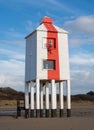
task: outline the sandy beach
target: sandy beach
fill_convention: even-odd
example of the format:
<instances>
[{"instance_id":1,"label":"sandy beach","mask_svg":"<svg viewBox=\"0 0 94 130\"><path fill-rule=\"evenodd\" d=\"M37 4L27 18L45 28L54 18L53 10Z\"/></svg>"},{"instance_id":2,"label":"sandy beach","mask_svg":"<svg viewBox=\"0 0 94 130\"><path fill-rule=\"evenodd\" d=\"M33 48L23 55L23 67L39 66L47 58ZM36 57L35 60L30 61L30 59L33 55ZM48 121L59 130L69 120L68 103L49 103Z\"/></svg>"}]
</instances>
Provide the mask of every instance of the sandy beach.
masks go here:
<instances>
[{"instance_id":1,"label":"sandy beach","mask_svg":"<svg viewBox=\"0 0 94 130\"><path fill-rule=\"evenodd\" d=\"M0 117L0 130L94 130L94 118L76 118L78 117L74 118L72 117L70 118L41 118L43 119L39 118L30 119L24 119L22 118L16 119L12 117Z\"/></svg>"},{"instance_id":2,"label":"sandy beach","mask_svg":"<svg viewBox=\"0 0 94 130\"><path fill-rule=\"evenodd\" d=\"M16 102L12 101L9 102L5 101L4 101L0 107L0 115L1 113L0 120L0 130L94 130L94 102L76 102L72 102L72 116L69 118L66 117L66 108L64 111L64 116L65 117L61 118L59 116L56 118L31 118L25 119L24 116L24 112L22 112L22 116L18 118L16 118Z\"/></svg>"}]
</instances>

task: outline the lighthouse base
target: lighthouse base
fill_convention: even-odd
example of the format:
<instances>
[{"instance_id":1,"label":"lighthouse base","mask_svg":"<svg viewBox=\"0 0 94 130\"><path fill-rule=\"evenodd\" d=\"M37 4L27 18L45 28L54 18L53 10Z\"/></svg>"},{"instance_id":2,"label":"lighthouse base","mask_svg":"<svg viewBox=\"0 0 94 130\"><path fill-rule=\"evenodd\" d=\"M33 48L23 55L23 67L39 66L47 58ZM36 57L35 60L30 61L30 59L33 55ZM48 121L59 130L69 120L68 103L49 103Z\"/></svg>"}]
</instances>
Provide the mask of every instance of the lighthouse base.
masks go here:
<instances>
[{"instance_id":1,"label":"lighthouse base","mask_svg":"<svg viewBox=\"0 0 94 130\"><path fill-rule=\"evenodd\" d=\"M45 117L43 116L44 114L44 110L42 108L40 111L40 117Z\"/></svg>"},{"instance_id":2,"label":"lighthouse base","mask_svg":"<svg viewBox=\"0 0 94 130\"><path fill-rule=\"evenodd\" d=\"M45 117L49 117L49 109L46 109L46 113Z\"/></svg>"},{"instance_id":3,"label":"lighthouse base","mask_svg":"<svg viewBox=\"0 0 94 130\"><path fill-rule=\"evenodd\" d=\"M25 109L25 118L29 118L29 109Z\"/></svg>"},{"instance_id":4,"label":"lighthouse base","mask_svg":"<svg viewBox=\"0 0 94 130\"><path fill-rule=\"evenodd\" d=\"M40 109L37 109L36 112L36 117L40 117Z\"/></svg>"},{"instance_id":5,"label":"lighthouse base","mask_svg":"<svg viewBox=\"0 0 94 130\"><path fill-rule=\"evenodd\" d=\"M30 110L30 117L33 118L34 116L34 110Z\"/></svg>"},{"instance_id":6,"label":"lighthouse base","mask_svg":"<svg viewBox=\"0 0 94 130\"><path fill-rule=\"evenodd\" d=\"M71 109L67 109L67 117L71 117Z\"/></svg>"},{"instance_id":7,"label":"lighthouse base","mask_svg":"<svg viewBox=\"0 0 94 130\"><path fill-rule=\"evenodd\" d=\"M60 117L63 117L64 115L64 110L62 109L60 109Z\"/></svg>"},{"instance_id":8,"label":"lighthouse base","mask_svg":"<svg viewBox=\"0 0 94 130\"><path fill-rule=\"evenodd\" d=\"M51 109L51 117L56 117L57 116L56 111L56 109Z\"/></svg>"}]
</instances>

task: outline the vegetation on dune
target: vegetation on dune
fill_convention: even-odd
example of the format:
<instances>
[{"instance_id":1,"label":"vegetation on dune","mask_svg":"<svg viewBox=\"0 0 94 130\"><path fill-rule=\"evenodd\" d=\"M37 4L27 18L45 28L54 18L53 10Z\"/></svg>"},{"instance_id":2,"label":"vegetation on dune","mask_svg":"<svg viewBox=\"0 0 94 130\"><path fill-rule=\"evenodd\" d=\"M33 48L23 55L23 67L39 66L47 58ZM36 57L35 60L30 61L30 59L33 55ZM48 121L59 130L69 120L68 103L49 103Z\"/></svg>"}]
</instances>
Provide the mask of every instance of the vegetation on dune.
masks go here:
<instances>
[{"instance_id":1,"label":"vegetation on dune","mask_svg":"<svg viewBox=\"0 0 94 130\"><path fill-rule=\"evenodd\" d=\"M0 91L0 100L13 100L17 99L15 100L20 99L24 99L24 93L23 92L19 92L9 87L2 88L1 86Z\"/></svg>"},{"instance_id":2,"label":"vegetation on dune","mask_svg":"<svg viewBox=\"0 0 94 130\"><path fill-rule=\"evenodd\" d=\"M19 99L22 100L24 99L24 93L23 92L19 92L9 87L4 87L6 88L2 87L0 89L0 100L15 100ZM85 101L94 101L94 92L92 91L89 92L85 94L81 94L73 95L71 97L73 102L74 101L82 101L80 100ZM59 95L57 95L57 99L59 102ZM64 100L66 100L66 96L64 96ZM51 101L51 95L49 96L50 98ZM45 100L45 95L44 98Z\"/></svg>"}]
</instances>

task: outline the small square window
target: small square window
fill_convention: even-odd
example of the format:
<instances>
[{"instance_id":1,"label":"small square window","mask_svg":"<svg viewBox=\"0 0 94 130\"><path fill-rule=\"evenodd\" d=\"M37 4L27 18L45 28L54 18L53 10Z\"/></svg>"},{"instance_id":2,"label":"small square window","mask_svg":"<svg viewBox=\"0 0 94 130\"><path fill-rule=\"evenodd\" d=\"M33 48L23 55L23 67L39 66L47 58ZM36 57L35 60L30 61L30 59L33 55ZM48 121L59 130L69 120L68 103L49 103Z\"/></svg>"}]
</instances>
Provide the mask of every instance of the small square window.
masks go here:
<instances>
[{"instance_id":1,"label":"small square window","mask_svg":"<svg viewBox=\"0 0 94 130\"><path fill-rule=\"evenodd\" d=\"M43 69L51 69L51 70L55 69L55 60L43 60Z\"/></svg>"},{"instance_id":2,"label":"small square window","mask_svg":"<svg viewBox=\"0 0 94 130\"><path fill-rule=\"evenodd\" d=\"M53 49L57 48L56 47L56 39L54 38L48 38L48 46L52 48Z\"/></svg>"}]
</instances>

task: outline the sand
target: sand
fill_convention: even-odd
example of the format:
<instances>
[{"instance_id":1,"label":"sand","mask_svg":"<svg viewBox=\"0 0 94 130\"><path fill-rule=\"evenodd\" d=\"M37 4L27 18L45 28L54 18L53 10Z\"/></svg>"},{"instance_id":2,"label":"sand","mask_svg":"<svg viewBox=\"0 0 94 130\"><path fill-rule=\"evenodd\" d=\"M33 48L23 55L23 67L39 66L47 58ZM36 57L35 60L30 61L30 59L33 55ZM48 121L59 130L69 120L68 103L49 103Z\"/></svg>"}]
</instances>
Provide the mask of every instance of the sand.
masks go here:
<instances>
[{"instance_id":1,"label":"sand","mask_svg":"<svg viewBox=\"0 0 94 130\"><path fill-rule=\"evenodd\" d=\"M16 119L12 117L0 117L0 130L94 130L94 118L72 118L74 117L68 118L41 118L43 119L39 118L35 118L33 119L31 118L27 119L21 118Z\"/></svg>"},{"instance_id":2,"label":"sand","mask_svg":"<svg viewBox=\"0 0 94 130\"><path fill-rule=\"evenodd\" d=\"M72 117L68 118L66 116L66 109L64 110L65 114L63 118L58 118L60 117L54 118L31 118L25 119L24 116L18 118L18 119L15 117L16 113L16 111L12 113L12 110L15 110L14 103L10 105L6 105L9 104L6 102L4 106L2 105L1 104L0 109L1 115L3 111L5 115L1 116L0 117L0 130L94 130L94 102L82 102L72 103ZM4 112L7 110L7 113ZM13 116L8 116L11 115L12 115ZM10 113L11 111L11 114Z\"/></svg>"}]
</instances>

